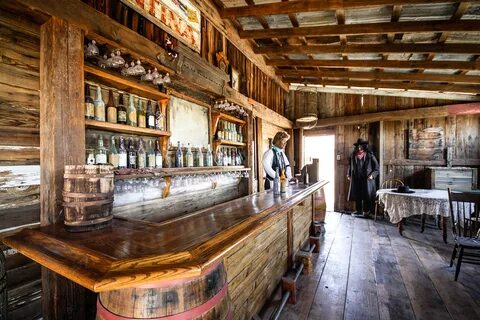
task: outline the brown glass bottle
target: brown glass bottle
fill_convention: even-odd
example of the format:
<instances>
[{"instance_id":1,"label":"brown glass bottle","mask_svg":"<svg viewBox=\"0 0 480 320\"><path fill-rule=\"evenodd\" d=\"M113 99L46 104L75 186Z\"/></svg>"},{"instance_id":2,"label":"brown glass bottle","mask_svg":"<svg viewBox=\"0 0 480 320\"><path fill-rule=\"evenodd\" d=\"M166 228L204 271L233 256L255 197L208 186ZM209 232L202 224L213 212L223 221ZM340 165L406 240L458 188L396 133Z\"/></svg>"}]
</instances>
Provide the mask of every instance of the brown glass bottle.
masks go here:
<instances>
[{"instance_id":1,"label":"brown glass bottle","mask_svg":"<svg viewBox=\"0 0 480 320\"><path fill-rule=\"evenodd\" d=\"M147 128L155 129L155 116L152 110L152 107L151 102L149 99L147 103L146 116L146 124Z\"/></svg>"},{"instance_id":2,"label":"brown glass bottle","mask_svg":"<svg viewBox=\"0 0 480 320\"><path fill-rule=\"evenodd\" d=\"M127 122L127 111L124 102L123 94L121 93L120 92L119 99L117 109L117 122L120 124L126 124Z\"/></svg>"},{"instance_id":3,"label":"brown glass bottle","mask_svg":"<svg viewBox=\"0 0 480 320\"><path fill-rule=\"evenodd\" d=\"M133 139L131 136L129 139L127 154L127 160L128 162L127 167L133 169L137 169L137 152L135 148Z\"/></svg>"},{"instance_id":4,"label":"brown glass bottle","mask_svg":"<svg viewBox=\"0 0 480 320\"><path fill-rule=\"evenodd\" d=\"M85 118L90 119L94 119L95 117L94 106L94 102L92 97L91 96L90 92L90 88L89 84L85 83L85 89L84 106Z\"/></svg>"},{"instance_id":5,"label":"brown glass bottle","mask_svg":"<svg viewBox=\"0 0 480 320\"><path fill-rule=\"evenodd\" d=\"M109 99L107 105L107 122L113 123L117 123L117 107L115 106L115 102L113 92L111 88L109 91Z\"/></svg>"}]
</instances>

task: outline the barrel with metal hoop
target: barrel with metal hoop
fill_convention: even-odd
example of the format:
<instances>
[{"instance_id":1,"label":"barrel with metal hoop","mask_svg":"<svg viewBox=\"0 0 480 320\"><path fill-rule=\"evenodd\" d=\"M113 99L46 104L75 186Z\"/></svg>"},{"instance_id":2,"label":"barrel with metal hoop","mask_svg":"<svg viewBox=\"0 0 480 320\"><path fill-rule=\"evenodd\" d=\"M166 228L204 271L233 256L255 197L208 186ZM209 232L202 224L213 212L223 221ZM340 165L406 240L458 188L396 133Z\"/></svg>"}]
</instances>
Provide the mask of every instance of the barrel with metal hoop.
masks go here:
<instances>
[{"instance_id":1,"label":"barrel with metal hoop","mask_svg":"<svg viewBox=\"0 0 480 320\"><path fill-rule=\"evenodd\" d=\"M69 165L65 166L63 199L64 215L64 223L68 231L77 232L93 230L99 229L109 225L113 217L112 213L114 188L114 179L113 166L109 165Z\"/></svg>"},{"instance_id":2,"label":"barrel with metal hoop","mask_svg":"<svg viewBox=\"0 0 480 320\"><path fill-rule=\"evenodd\" d=\"M185 320L189 319L200 320L218 320L231 319L231 301L228 294L226 272L222 261L207 270L197 277L192 277L184 279L168 280L139 287L114 290L100 293L97 302L97 320L155 319L170 320Z\"/></svg>"}]
</instances>

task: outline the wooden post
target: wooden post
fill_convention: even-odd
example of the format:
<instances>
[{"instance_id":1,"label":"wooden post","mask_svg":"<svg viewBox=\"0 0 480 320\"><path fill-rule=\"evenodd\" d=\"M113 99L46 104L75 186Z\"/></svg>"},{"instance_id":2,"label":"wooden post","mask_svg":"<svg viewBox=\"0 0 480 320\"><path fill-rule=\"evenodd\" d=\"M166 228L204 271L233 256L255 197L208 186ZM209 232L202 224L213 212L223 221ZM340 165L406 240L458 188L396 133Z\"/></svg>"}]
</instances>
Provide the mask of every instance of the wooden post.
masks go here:
<instances>
[{"instance_id":1,"label":"wooden post","mask_svg":"<svg viewBox=\"0 0 480 320\"><path fill-rule=\"evenodd\" d=\"M84 93L83 54L83 34L82 30L56 17L52 18L41 26L40 37L40 145L41 179L40 193L41 213L40 218L42 226L62 221L61 210L64 165L83 164L85 160L85 124L83 106ZM88 307L84 305L90 302L88 298L88 290L45 268L42 268L43 314L44 319L84 319L88 317L87 312L95 312L95 303Z\"/></svg>"},{"instance_id":2,"label":"wooden post","mask_svg":"<svg viewBox=\"0 0 480 320\"><path fill-rule=\"evenodd\" d=\"M253 116L250 111L247 120L246 128L247 132L247 161L246 166L252 169L250 176L248 180L248 194L252 194L257 188L253 185L255 184L254 173L253 171L255 167L255 160L254 158L256 153L254 149L255 148L254 141L254 135Z\"/></svg>"},{"instance_id":3,"label":"wooden post","mask_svg":"<svg viewBox=\"0 0 480 320\"><path fill-rule=\"evenodd\" d=\"M293 129L288 129L286 130L290 137L290 138L287 144L286 149L286 153L287 157L289 160L291 167L292 176L294 176L295 172L294 173L295 161L296 163L294 156L294 144L295 146L294 138L294 134Z\"/></svg>"},{"instance_id":4,"label":"wooden post","mask_svg":"<svg viewBox=\"0 0 480 320\"><path fill-rule=\"evenodd\" d=\"M257 166L258 172L257 170L258 184L258 190L259 192L264 191L263 170L262 160L263 156L263 120L257 116L256 121L257 125L256 132L256 138L255 136L257 143Z\"/></svg>"}]
</instances>

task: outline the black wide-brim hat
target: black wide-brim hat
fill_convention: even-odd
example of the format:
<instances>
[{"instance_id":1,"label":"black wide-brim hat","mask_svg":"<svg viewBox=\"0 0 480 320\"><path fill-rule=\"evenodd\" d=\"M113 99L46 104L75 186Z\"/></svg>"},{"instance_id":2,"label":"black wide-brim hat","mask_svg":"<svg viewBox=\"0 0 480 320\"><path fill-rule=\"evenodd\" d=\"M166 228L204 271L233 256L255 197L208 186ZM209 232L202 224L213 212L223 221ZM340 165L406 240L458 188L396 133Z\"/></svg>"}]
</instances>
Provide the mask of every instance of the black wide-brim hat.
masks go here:
<instances>
[{"instance_id":1,"label":"black wide-brim hat","mask_svg":"<svg viewBox=\"0 0 480 320\"><path fill-rule=\"evenodd\" d=\"M352 144L355 146L363 145L367 145L369 144L368 141L365 140L361 138L359 138L356 143Z\"/></svg>"}]
</instances>

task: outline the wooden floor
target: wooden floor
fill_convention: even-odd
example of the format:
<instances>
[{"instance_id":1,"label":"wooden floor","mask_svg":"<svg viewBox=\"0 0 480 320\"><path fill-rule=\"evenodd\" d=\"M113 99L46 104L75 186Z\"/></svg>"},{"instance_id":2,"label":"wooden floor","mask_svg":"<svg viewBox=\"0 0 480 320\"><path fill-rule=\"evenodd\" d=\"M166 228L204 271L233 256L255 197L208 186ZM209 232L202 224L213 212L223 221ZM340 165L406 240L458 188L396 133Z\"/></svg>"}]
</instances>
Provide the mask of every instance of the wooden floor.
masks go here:
<instances>
[{"instance_id":1,"label":"wooden floor","mask_svg":"<svg viewBox=\"0 0 480 320\"><path fill-rule=\"evenodd\" d=\"M454 282L454 267L450 268L448 263L452 248L452 238L447 245L441 239L441 230L429 228L422 234L418 225L407 223L404 238L400 236L395 226L387 222L358 218L354 218L349 215L331 212L327 214L326 229L320 252L314 256L315 264L313 274L300 276L299 302L295 305L287 305L280 318L285 320L304 319L427 319L480 319L480 266L463 265L458 282Z\"/></svg>"}]
</instances>

